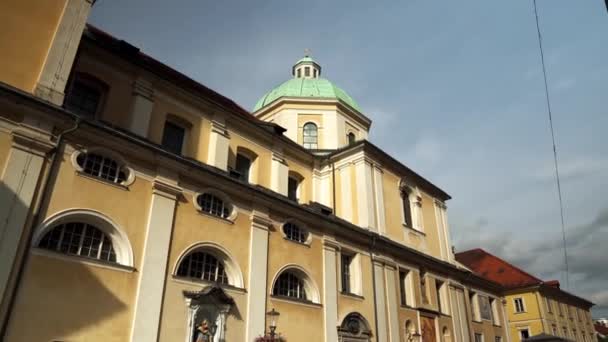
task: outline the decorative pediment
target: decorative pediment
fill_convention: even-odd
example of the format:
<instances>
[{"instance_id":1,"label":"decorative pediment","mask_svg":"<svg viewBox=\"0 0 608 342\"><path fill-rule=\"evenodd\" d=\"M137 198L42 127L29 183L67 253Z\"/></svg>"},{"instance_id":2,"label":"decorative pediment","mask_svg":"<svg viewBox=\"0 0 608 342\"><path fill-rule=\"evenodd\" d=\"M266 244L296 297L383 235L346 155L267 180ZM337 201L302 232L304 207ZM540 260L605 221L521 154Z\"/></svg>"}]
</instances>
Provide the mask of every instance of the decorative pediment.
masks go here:
<instances>
[{"instance_id":1,"label":"decorative pediment","mask_svg":"<svg viewBox=\"0 0 608 342\"><path fill-rule=\"evenodd\" d=\"M217 305L226 305L231 306L235 304L234 299L224 291L221 287L215 286L208 286L198 291L188 291L184 290L183 293L184 297L189 299L194 302L200 305L210 304Z\"/></svg>"}]
</instances>

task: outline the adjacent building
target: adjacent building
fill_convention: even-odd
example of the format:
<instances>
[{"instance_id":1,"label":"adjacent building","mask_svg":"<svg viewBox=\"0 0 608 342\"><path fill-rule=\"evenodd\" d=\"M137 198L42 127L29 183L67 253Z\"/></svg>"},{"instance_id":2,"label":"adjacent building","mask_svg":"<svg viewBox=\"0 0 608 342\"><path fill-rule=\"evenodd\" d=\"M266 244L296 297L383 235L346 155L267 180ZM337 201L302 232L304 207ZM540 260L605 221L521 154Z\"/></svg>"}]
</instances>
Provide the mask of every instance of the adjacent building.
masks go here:
<instances>
[{"instance_id":1,"label":"adjacent building","mask_svg":"<svg viewBox=\"0 0 608 342\"><path fill-rule=\"evenodd\" d=\"M539 335L549 335L567 340L583 342L590 342L595 341L595 334L590 309L594 304L585 299L560 289L559 281L543 281L500 258L479 248L455 254L458 261L479 275L504 287L504 296L510 335L513 341L519 341Z\"/></svg>"}]
</instances>

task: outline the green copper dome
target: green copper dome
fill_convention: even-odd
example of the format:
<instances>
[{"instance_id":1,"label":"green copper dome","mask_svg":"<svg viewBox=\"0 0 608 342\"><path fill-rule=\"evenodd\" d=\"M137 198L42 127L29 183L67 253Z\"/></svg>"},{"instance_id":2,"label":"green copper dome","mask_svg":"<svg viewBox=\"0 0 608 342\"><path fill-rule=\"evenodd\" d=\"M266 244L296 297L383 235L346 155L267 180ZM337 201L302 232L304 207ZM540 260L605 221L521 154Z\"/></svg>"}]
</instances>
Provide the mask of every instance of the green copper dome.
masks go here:
<instances>
[{"instance_id":1,"label":"green copper dome","mask_svg":"<svg viewBox=\"0 0 608 342\"><path fill-rule=\"evenodd\" d=\"M324 78L320 78L321 68L311 57L306 56L295 63L292 69L293 78L283 83L277 87L271 90L258 100L253 110L254 112L268 105L278 99L284 97L306 98L313 99L328 99L339 100L345 103L357 111L361 112L359 105L343 90Z\"/></svg>"},{"instance_id":2,"label":"green copper dome","mask_svg":"<svg viewBox=\"0 0 608 342\"><path fill-rule=\"evenodd\" d=\"M343 90L332 83L328 80L323 78L295 78L287 81L270 91L258 100L253 110L256 111L265 106L282 97L299 97L306 98L335 99L340 100L361 113L359 105Z\"/></svg>"}]
</instances>

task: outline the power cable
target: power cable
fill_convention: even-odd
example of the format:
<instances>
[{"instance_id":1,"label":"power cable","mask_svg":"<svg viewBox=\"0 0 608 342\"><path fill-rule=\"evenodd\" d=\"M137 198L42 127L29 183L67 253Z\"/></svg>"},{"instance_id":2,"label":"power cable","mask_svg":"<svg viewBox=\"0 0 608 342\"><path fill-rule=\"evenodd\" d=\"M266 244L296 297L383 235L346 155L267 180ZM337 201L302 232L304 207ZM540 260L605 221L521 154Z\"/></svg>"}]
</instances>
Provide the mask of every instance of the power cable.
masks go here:
<instances>
[{"instance_id":1,"label":"power cable","mask_svg":"<svg viewBox=\"0 0 608 342\"><path fill-rule=\"evenodd\" d=\"M557 153L553 123L550 97L547 79L547 75L542 42L542 37L539 22L539 17L537 7L537 1L533 0L536 24L541 61L544 80L546 103L551 134L552 142L554 164L556 181L559 203L561 223L563 245L565 268L566 289L569 289L569 272L566 235L563 204L561 186L559 173Z\"/></svg>"}]
</instances>

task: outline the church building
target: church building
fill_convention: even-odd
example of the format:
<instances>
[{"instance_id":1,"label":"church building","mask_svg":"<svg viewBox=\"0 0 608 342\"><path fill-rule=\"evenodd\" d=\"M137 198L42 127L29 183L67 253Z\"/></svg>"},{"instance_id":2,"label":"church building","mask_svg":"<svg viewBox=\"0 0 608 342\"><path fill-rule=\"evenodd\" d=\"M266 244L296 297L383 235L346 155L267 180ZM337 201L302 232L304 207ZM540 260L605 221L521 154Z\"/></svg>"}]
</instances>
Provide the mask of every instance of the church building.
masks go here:
<instances>
[{"instance_id":1,"label":"church building","mask_svg":"<svg viewBox=\"0 0 608 342\"><path fill-rule=\"evenodd\" d=\"M368 112L326 76L332 73L309 55L283 64L286 81L262 95L251 111L151 57L129 43L85 23L94 0L6 0L0 7L0 164L0 301L1 339L5 341L173 342L178 341L252 342L265 335L289 342L400 342L509 342L501 286L483 278L458 263L453 254L447 214L448 193L367 140L373 124Z\"/></svg>"}]
</instances>

